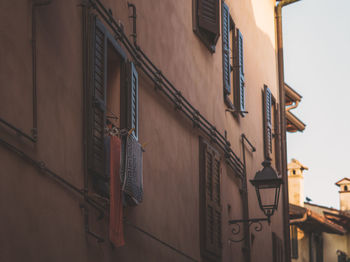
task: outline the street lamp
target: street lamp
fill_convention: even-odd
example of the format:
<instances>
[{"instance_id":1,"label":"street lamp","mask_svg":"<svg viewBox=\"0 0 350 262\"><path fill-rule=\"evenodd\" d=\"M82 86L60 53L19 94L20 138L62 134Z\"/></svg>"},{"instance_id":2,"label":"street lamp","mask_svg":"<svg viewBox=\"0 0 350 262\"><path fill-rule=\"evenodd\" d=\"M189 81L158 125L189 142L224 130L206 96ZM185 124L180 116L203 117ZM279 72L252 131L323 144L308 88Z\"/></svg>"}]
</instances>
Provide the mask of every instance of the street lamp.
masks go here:
<instances>
[{"instance_id":1,"label":"street lamp","mask_svg":"<svg viewBox=\"0 0 350 262\"><path fill-rule=\"evenodd\" d=\"M262 163L263 169L257 172L254 179L250 180L251 184L255 187L260 209L262 210L266 217L267 218L254 218L250 219L230 220L228 224L237 226L232 229L232 233L236 235L240 232L240 228L239 223L248 223L248 228L253 224L259 224L255 228L256 231L261 231L262 229L261 221L267 221L270 225L270 218L278 208L278 204L280 189L282 183L282 179L278 177L276 173L272 167L270 158ZM245 237L243 239L237 240L230 240L236 242L244 241Z\"/></svg>"},{"instance_id":2,"label":"street lamp","mask_svg":"<svg viewBox=\"0 0 350 262\"><path fill-rule=\"evenodd\" d=\"M260 171L257 172L253 180L250 180L251 183L255 188L259 204L261 209L267 217L267 220L270 224L270 218L278 208L278 204L280 189L282 183L282 179L278 177L274 170L271 166L271 162L269 160L265 160L262 164L264 168Z\"/></svg>"}]
</instances>

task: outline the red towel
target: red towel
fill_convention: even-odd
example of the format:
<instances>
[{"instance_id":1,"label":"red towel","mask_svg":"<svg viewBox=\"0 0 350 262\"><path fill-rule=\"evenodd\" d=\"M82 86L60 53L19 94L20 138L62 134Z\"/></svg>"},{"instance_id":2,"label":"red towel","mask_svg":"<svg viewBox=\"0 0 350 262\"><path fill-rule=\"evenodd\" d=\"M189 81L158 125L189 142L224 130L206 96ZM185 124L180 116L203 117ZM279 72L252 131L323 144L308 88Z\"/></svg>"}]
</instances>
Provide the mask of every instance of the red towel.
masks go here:
<instances>
[{"instance_id":1,"label":"red towel","mask_svg":"<svg viewBox=\"0 0 350 262\"><path fill-rule=\"evenodd\" d=\"M120 169L121 145L121 140L115 136L111 136L110 145L110 199L110 211L109 232L109 236L110 240L114 245L115 247L119 247L125 244L124 238L123 225L123 207L121 195Z\"/></svg>"}]
</instances>

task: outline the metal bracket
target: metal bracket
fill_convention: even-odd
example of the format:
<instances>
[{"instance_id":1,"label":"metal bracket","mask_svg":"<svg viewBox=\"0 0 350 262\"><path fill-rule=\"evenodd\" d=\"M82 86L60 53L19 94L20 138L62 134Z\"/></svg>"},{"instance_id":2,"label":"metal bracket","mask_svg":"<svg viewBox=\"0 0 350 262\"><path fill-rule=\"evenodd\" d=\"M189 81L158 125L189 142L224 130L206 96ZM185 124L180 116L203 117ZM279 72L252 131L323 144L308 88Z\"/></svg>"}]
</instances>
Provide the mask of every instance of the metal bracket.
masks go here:
<instances>
[{"instance_id":1,"label":"metal bracket","mask_svg":"<svg viewBox=\"0 0 350 262\"><path fill-rule=\"evenodd\" d=\"M254 223L255 225L254 230L257 232L263 231L262 230L263 227L261 223L263 221L267 221L270 226L270 217L266 217L268 218L259 218L247 219L231 220L229 221L229 225L232 225L233 227L231 231L233 235L237 235L241 232L241 228L240 223L248 223L248 227L250 228ZM244 241L248 236L243 236L243 237L238 239L234 239L230 238L229 240L230 242L234 242L236 243Z\"/></svg>"}]
</instances>

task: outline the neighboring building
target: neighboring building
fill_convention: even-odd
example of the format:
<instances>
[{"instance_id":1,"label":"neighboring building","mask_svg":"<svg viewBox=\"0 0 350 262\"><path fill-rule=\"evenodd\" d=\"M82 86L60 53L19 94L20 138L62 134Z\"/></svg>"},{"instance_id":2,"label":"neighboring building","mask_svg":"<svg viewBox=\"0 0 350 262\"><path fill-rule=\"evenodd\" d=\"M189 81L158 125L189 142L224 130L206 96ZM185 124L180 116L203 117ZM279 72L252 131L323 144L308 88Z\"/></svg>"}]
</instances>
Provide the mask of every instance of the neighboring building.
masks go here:
<instances>
[{"instance_id":1,"label":"neighboring building","mask_svg":"<svg viewBox=\"0 0 350 262\"><path fill-rule=\"evenodd\" d=\"M301 102L302 96L299 94L287 84L285 82L285 94L286 100L285 105L287 106L286 109L286 120L287 132L293 133L298 131L301 132L305 130L306 125L297 117L292 113L289 111L296 108L299 104Z\"/></svg>"},{"instance_id":2,"label":"neighboring building","mask_svg":"<svg viewBox=\"0 0 350 262\"><path fill-rule=\"evenodd\" d=\"M288 195L285 152L284 102L278 97L285 92L279 86L277 55L275 15L276 1L272 0L166 0L67 0L11 0L0 3L0 134L1 184L0 261L58 261L240 261L271 262L289 261ZM271 159L272 166L285 181L279 200L279 208L271 219L271 224L263 222L262 232L256 232L246 224L240 235L233 235L228 220L263 217L254 188L248 181L253 178L265 159ZM243 236L247 239L238 243L230 241Z\"/></svg>"},{"instance_id":3,"label":"neighboring building","mask_svg":"<svg viewBox=\"0 0 350 262\"><path fill-rule=\"evenodd\" d=\"M312 203L303 201L304 197L304 192L303 171L309 169L293 158L291 162L288 166L289 194L290 205L291 243L291 247L292 261L301 262L345 262L350 261L350 234L350 213L349 205L350 199L346 199L346 195L350 192L347 190L350 183L350 179L344 178L335 184L341 187L340 196L340 210L322 206Z\"/></svg>"}]
</instances>

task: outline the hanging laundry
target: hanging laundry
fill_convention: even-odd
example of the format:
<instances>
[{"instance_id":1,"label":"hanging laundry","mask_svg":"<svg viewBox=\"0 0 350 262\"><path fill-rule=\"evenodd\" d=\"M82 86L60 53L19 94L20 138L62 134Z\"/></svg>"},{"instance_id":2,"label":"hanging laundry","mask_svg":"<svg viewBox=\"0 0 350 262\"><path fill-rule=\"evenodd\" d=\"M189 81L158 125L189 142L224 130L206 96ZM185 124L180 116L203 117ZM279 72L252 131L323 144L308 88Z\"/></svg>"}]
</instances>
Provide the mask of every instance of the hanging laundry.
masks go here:
<instances>
[{"instance_id":1,"label":"hanging laundry","mask_svg":"<svg viewBox=\"0 0 350 262\"><path fill-rule=\"evenodd\" d=\"M141 203L143 199L143 187L142 164L142 147L132 135L128 135L126 139L125 151L126 153L124 164L122 180L123 182L123 186L122 188L124 195L125 204L129 206L133 206L137 205Z\"/></svg>"},{"instance_id":2,"label":"hanging laundry","mask_svg":"<svg viewBox=\"0 0 350 262\"><path fill-rule=\"evenodd\" d=\"M124 238L123 225L123 209L121 189L120 173L121 141L117 136L111 136L110 139L110 211L109 232L109 236L110 240L114 245L115 247L119 247L125 244Z\"/></svg>"}]
</instances>

